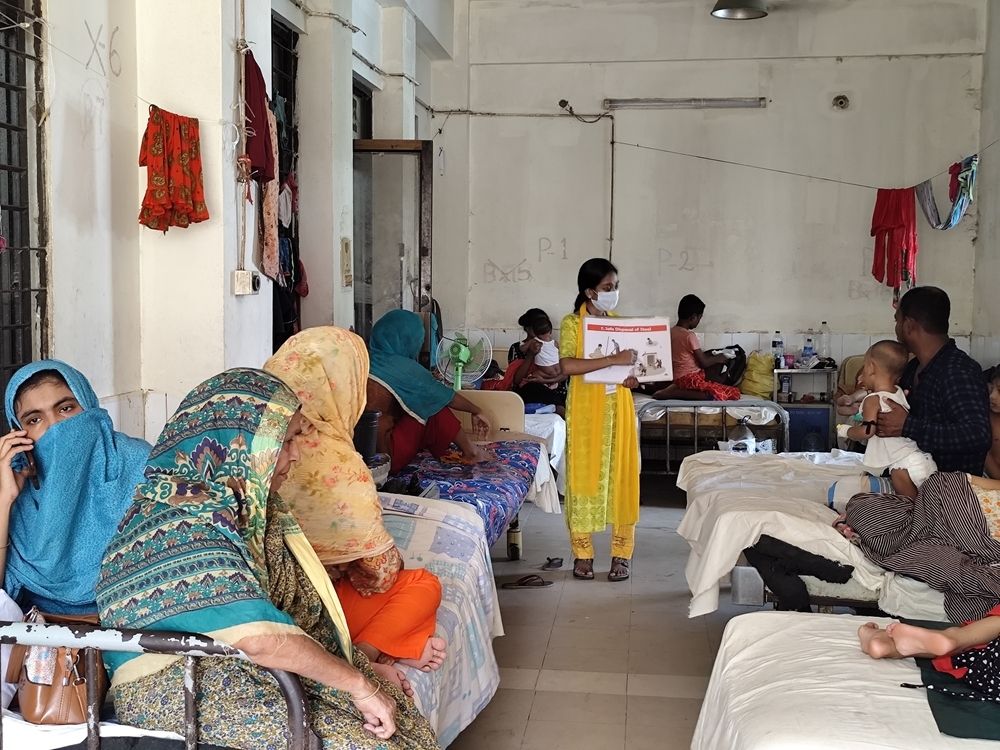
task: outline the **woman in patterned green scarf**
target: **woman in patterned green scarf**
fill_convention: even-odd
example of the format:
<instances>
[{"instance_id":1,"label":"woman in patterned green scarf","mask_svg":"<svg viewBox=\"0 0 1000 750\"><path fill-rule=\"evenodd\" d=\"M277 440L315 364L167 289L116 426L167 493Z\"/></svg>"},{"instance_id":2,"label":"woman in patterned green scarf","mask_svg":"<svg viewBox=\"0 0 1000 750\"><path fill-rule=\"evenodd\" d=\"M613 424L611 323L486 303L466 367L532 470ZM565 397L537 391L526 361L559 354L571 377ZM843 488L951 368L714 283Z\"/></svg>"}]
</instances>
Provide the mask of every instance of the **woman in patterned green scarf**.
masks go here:
<instances>
[{"instance_id":1,"label":"woman in patterned green scarf","mask_svg":"<svg viewBox=\"0 0 1000 750\"><path fill-rule=\"evenodd\" d=\"M202 633L245 651L250 661L214 658L200 660L198 671L199 740L232 748L286 748L286 716L282 694L264 668L278 668L300 675L310 698L310 722L328 750L431 750L438 747L429 725L399 689L375 675L363 653L353 651L343 614L324 569L276 492L298 455L294 439L304 431L297 398L279 379L258 370L236 369L215 376L191 391L167 424L151 454L143 482L106 553L97 592L102 624L113 627ZM105 653L119 720L145 729L183 732L183 666L178 657Z\"/></svg>"}]
</instances>

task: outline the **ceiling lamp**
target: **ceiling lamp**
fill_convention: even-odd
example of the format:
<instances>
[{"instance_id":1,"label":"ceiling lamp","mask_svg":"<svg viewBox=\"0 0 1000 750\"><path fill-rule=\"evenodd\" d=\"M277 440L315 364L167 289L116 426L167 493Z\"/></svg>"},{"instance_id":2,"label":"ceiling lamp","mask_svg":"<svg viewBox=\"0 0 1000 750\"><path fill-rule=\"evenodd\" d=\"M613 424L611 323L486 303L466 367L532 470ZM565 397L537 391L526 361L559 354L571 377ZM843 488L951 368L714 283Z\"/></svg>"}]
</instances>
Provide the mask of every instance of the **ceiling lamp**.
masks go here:
<instances>
[{"instance_id":1,"label":"ceiling lamp","mask_svg":"<svg viewBox=\"0 0 1000 750\"><path fill-rule=\"evenodd\" d=\"M758 19L767 16L768 12L764 0L718 0L710 14L717 18L735 20L745 20Z\"/></svg>"}]
</instances>

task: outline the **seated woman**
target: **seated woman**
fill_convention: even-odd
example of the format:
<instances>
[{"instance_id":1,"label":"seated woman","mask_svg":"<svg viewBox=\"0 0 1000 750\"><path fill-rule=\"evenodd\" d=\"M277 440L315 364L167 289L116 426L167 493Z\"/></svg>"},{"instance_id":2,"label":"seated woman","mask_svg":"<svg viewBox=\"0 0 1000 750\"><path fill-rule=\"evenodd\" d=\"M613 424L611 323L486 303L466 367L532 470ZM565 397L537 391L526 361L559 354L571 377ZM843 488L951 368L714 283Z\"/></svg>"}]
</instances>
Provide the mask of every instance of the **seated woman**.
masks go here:
<instances>
[{"instance_id":1,"label":"seated woman","mask_svg":"<svg viewBox=\"0 0 1000 750\"><path fill-rule=\"evenodd\" d=\"M215 657L199 663L197 705L201 742L235 748L284 747L287 729L284 703L277 684L263 668L285 669L302 677L309 699L309 723L327 748L432 750L438 746L428 724L396 686L374 674L365 654L353 648L340 605L320 561L276 492L299 456L296 441L305 428L297 397L279 380L259 370L234 369L208 379L187 396L160 435L133 503L105 555L97 589L102 625L115 627L203 633L242 650L250 661ZM103 656L112 675L111 687L119 720L145 729L183 732L183 661L176 657L108 652Z\"/></svg>"},{"instance_id":2,"label":"seated woman","mask_svg":"<svg viewBox=\"0 0 1000 750\"><path fill-rule=\"evenodd\" d=\"M441 587L437 577L425 569L403 570L402 558L384 525L381 508L372 477L352 442L352 432L365 406L365 392L368 375L368 354L361 338L339 327L319 327L306 330L290 338L266 364L264 369L284 381L302 401L302 415L312 430L298 442L300 456L282 487L282 496L333 581L347 619L353 642L373 662L382 661L373 668L396 682L401 678L391 665L396 661L427 671L438 669L445 657L446 641L435 636L436 613L441 600Z\"/></svg>"},{"instance_id":3,"label":"seated woman","mask_svg":"<svg viewBox=\"0 0 1000 750\"><path fill-rule=\"evenodd\" d=\"M26 610L32 607L54 614L96 614L95 590L102 554L130 503L136 484L141 480L150 446L145 442L114 431L110 415L100 407L98 399L85 376L67 364L54 360L42 360L18 369L7 386L4 403L8 422L14 429L0 439L0 539L5 540L0 550L0 571L6 593Z\"/></svg>"},{"instance_id":4,"label":"seated woman","mask_svg":"<svg viewBox=\"0 0 1000 750\"><path fill-rule=\"evenodd\" d=\"M378 451L391 455L391 473L397 473L413 460L420 451L426 449L439 459L447 452L456 443L467 460L478 462L490 459L486 451L472 442L462 430L460 422L447 407L472 414L473 427L481 434L489 433L490 425L477 406L439 381L417 361L425 336L423 321L416 313L402 310L391 310L373 325L369 343L371 366L367 387L368 409L381 411L378 434Z\"/></svg>"}]
</instances>

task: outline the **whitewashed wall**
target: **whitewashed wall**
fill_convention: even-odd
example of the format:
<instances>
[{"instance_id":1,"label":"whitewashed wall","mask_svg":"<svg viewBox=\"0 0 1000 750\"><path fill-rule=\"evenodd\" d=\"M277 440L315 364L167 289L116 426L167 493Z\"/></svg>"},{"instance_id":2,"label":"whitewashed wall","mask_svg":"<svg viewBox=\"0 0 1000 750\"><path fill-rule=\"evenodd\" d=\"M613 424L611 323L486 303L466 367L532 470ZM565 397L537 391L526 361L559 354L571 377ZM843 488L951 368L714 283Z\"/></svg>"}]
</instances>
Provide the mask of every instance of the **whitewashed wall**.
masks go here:
<instances>
[{"instance_id":1,"label":"whitewashed wall","mask_svg":"<svg viewBox=\"0 0 1000 750\"><path fill-rule=\"evenodd\" d=\"M435 64L434 106L512 115L557 114L557 100L567 98L580 113L598 112L604 98L766 96L766 110L617 112L616 140L872 185L905 187L936 173L979 147L979 107L986 22L985 0L958 0L947 5L926 0L778 3L767 19L749 24L712 20L704 0L579 0L463 0L456 8L454 61ZM709 302L703 329L708 334L795 332L828 320L836 333L867 338L892 330L891 296L870 277L872 243L869 233L875 190L770 173L620 145L616 150L613 259L622 272L622 311L674 315L679 297L693 291ZM445 153L445 174L435 173L435 295L442 301L447 325L466 323L492 328L509 327L526 307L540 305L556 318L569 310L580 261L609 252L610 124L520 116L454 116L435 140ZM953 295L953 333L968 337L972 330L975 214L945 234L928 229L922 217L919 280L943 286ZM852 99L848 111L835 111L830 100L842 92ZM946 179L936 185L946 200Z\"/></svg>"}]
</instances>

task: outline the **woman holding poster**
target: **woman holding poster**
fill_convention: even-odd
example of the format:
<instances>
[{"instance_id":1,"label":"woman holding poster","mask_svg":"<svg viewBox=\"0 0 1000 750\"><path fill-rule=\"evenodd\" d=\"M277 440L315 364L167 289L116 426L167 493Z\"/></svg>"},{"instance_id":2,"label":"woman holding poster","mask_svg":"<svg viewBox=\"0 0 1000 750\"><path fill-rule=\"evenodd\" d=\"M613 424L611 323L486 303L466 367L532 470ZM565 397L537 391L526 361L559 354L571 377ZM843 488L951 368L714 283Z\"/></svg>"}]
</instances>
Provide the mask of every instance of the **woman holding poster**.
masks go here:
<instances>
[{"instance_id":1,"label":"woman holding poster","mask_svg":"<svg viewBox=\"0 0 1000 750\"><path fill-rule=\"evenodd\" d=\"M560 332L560 354L563 373L570 376L566 413L568 433L567 458L566 516L574 559L573 577L587 580L594 579L594 551L591 534L604 531L609 521L612 525L612 558L609 581L628 580L639 508L639 463L638 438L631 389L639 384L634 376L628 376L621 384L585 383L583 375L609 367L635 365L638 355L634 349L625 349L614 355L596 357L584 351L583 329L585 316L611 316L618 302L618 270L609 260L595 257L585 262L578 272L578 293L573 312L562 320Z\"/></svg>"}]
</instances>

